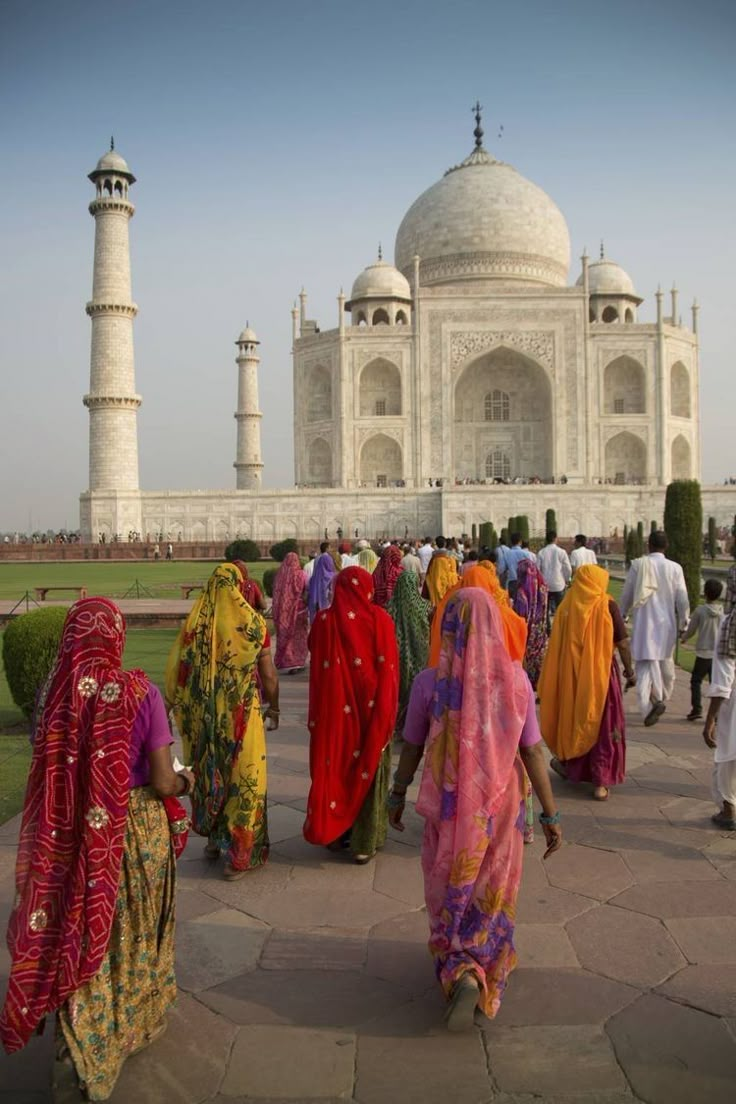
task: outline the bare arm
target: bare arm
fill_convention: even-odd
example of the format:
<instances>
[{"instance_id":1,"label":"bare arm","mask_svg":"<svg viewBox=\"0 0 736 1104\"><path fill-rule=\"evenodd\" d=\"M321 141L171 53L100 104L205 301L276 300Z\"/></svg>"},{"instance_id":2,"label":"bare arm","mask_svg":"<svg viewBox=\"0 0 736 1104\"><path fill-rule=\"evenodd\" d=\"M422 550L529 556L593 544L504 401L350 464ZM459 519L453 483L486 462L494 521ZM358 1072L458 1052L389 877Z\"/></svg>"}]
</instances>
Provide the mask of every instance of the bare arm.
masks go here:
<instances>
[{"instance_id":1,"label":"bare arm","mask_svg":"<svg viewBox=\"0 0 736 1104\"><path fill-rule=\"evenodd\" d=\"M627 636L615 644L621 658L623 666L623 671L626 681L625 688L628 689L636 685L636 677L634 669L629 638Z\"/></svg>"},{"instance_id":2,"label":"bare arm","mask_svg":"<svg viewBox=\"0 0 736 1104\"><path fill-rule=\"evenodd\" d=\"M424 749L421 745L411 744L404 742L395 776L394 784L389 799L389 821L390 825L400 831L405 830L401 819L405 808L405 797L408 787L412 782L422 758Z\"/></svg>"},{"instance_id":3,"label":"bare arm","mask_svg":"<svg viewBox=\"0 0 736 1104\"><path fill-rule=\"evenodd\" d=\"M546 760L542 749L543 743L539 742L531 746L519 748L520 754L535 793L541 804L545 816L550 817L554 816L557 812L554 796L551 788ZM559 824L543 824L542 825L548 846L544 856L545 859L561 847L562 839L562 830Z\"/></svg>"},{"instance_id":4,"label":"bare arm","mask_svg":"<svg viewBox=\"0 0 736 1104\"><path fill-rule=\"evenodd\" d=\"M170 744L153 750L149 754L150 783L155 793L162 798L173 796L182 796L190 792L194 782L194 777L191 771L185 768L180 772L175 772L172 764Z\"/></svg>"},{"instance_id":5,"label":"bare arm","mask_svg":"<svg viewBox=\"0 0 736 1104\"><path fill-rule=\"evenodd\" d=\"M272 660L270 649L263 649L260 654L258 661L258 670L263 691L263 696L268 704L266 715L271 721L271 727L274 729L278 728L279 720L279 685L278 674Z\"/></svg>"}]
</instances>

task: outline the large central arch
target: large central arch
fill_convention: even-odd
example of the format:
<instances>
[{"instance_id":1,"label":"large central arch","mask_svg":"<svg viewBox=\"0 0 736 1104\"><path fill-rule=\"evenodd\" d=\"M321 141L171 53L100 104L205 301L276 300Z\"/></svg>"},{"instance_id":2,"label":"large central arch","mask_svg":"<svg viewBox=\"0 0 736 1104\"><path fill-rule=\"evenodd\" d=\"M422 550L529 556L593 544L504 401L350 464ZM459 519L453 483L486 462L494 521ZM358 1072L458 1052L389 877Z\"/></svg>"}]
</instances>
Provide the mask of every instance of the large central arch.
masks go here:
<instances>
[{"instance_id":1,"label":"large central arch","mask_svg":"<svg viewBox=\"0 0 736 1104\"><path fill-rule=\"evenodd\" d=\"M554 437L552 392L547 374L539 364L518 351L502 346L468 364L459 374L454 390L453 475L457 478L488 479L487 456L499 451L508 456L510 476L550 478L554 475L553 452Z\"/></svg>"}]
</instances>

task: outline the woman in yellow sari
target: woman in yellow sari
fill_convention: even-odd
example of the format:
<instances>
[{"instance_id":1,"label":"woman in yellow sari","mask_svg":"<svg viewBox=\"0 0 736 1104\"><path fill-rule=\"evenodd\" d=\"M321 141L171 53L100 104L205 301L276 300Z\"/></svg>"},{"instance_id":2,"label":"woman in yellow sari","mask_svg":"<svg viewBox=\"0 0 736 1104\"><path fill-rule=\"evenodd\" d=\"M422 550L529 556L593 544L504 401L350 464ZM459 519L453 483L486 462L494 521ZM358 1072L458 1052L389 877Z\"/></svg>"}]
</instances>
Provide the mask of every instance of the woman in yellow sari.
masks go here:
<instances>
[{"instance_id":1,"label":"woman in yellow sari","mask_svg":"<svg viewBox=\"0 0 736 1104\"><path fill-rule=\"evenodd\" d=\"M449 589L458 582L457 560L445 550L445 538L440 537L436 539L438 546L428 565L424 583L423 596L429 599L433 607L437 607Z\"/></svg>"},{"instance_id":2,"label":"woman in yellow sari","mask_svg":"<svg viewBox=\"0 0 736 1104\"><path fill-rule=\"evenodd\" d=\"M434 667L438 664L441 642L441 625L445 609L451 597L461 588L473 587L485 590L494 600L501 614L506 650L512 660L522 660L525 652L527 635L527 628L525 620L515 613L511 607L507 594L498 581L495 566L487 559L466 569L464 575L449 589L436 607L432 622L430 644L429 666Z\"/></svg>"},{"instance_id":3,"label":"woman in yellow sari","mask_svg":"<svg viewBox=\"0 0 736 1104\"><path fill-rule=\"evenodd\" d=\"M266 805L266 744L256 671L268 706L266 714L271 728L278 728L278 680L268 648L264 650L267 633L264 618L250 607L241 594L242 574L234 564L223 564L216 568L188 617L169 656L166 675L166 695L182 737L185 761L192 764L195 779L192 794L193 827L197 833L208 837L206 852L209 857L226 856L225 877L231 881L266 862L269 850Z\"/></svg>"},{"instance_id":4,"label":"woman in yellow sari","mask_svg":"<svg viewBox=\"0 0 736 1104\"><path fill-rule=\"evenodd\" d=\"M537 689L541 704L540 725L543 739L553 753L552 768L568 781L593 783L595 800L607 800L611 786L622 783L625 777L625 720L620 676L615 654L617 649L622 659L627 688L636 684L626 630L618 606L608 593L609 573L597 565L585 564L576 571L572 584L555 617Z\"/></svg>"}]
</instances>

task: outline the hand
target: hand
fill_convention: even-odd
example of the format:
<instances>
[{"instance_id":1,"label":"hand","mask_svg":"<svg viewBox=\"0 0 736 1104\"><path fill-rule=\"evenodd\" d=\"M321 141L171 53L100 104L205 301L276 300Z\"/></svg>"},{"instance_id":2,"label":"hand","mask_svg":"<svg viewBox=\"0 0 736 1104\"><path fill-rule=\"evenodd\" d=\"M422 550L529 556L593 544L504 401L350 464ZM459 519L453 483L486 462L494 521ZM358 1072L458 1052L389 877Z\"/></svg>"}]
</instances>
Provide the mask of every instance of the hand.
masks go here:
<instances>
[{"instance_id":1,"label":"hand","mask_svg":"<svg viewBox=\"0 0 736 1104\"><path fill-rule=\"evenodd\" d=\"M543 857L545 860L552 854L561 848L562 844L562 830L560 824L542 824L543 831L548 845Z\"/></svg>"},{"instance_id":2,"label":"hand","mask_svg":"<svg viewBox=\"0 0 736 1104\"><path fill-rule=\"evenodd\" d=\"M630 675L626 676L625 687L623 689L628 690L635 687L637 683L636 675L633 671Z\"/></svg>"},{"instance_id":3,"label":"hand","mask_svg":"<svg viewBox=\"0 0 736 1104\"><path fill-rule=\"evenodd\" d=\"M703 731L703 737L706 744L709 748L714 749L716 746L716 740L714 735L715 727L715 719L709 715L706 719Z\"/></svg>"},{"instance_id":4,"label":"hand","mask_svg":"<svg viewBox=\"0 0 736 1104\"><path fill-rule=\"evenodd\" d=\"M390 826L401 832L405 831L405 827L401 819L405 809L405 799L402 799L400 804L394 806L390 806L388 810L388 818ZM399 801L398 796L394 794L394 800Z\"/></svg>"},{"instance_id":5,"label":"hand","mask_svg":"<svg viewBox=\"0 0 736 1104\"><path fill-rule=\"evenodd\" d=\"M268 723L267 727L269 731L273 731L279 729L280 713L278 709L270 708L266 710L265 717Z\"/></svg>"},{"instance_id":6,"label":"hand","mask_svg":"<svg viewBox=\"0 0 736 1104\"><path fill-rule=\"evenodd\" d=\"M183 794L180 796L191 795L195 782L195 778L193 772L188 768L184 767L177 773L185 779L187 787Z\"/></svg>"}]
</instances>

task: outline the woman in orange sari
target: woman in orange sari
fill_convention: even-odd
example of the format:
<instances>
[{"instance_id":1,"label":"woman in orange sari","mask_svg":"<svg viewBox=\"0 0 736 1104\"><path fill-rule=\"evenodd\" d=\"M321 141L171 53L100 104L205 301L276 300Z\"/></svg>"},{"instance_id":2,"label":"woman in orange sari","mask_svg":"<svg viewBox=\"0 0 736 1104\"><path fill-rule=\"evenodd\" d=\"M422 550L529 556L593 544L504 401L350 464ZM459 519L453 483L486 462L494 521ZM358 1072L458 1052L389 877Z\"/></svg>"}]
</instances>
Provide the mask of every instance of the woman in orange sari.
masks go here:
<instances>
[{"instance_id":1,"label":"woman in orange sari","mask_svg":"<svg viewBox=\"0 0 736 1104\"><path fill-rule=\"evenodd\" d=\"M636 684L624 622L615 602L608 593L609 573L597 565L587 564L577 569L570 588L555 617L537 689L541 704L540 721L542 736L554 756L551 766L558 774L572 782L586 781L594 785L594 799L607 800L611 786L622 783L625 776L625 721L620 676L615 654L617 648L623 661L627 688Z\"/></svg>"},{"instance_id":2,"label":"woman in orange sari","mask_svg":"<svg viewBox=\"0 0 736 1104\"><path fill-rule=\"evenodd\" d=\"M444 596L437 607L432 620L430 644L429 666L436 666L439 658L442 620L447 605L453 595L463 587L476 587L482 589L491 596L498 607L501 616L505 645L511 660L520 660L524 659L527 637L527 628L525 620L514 612L510 604L507 593L499 584L495 567L490 561L485 560L466 569L463 575Z\"/></svg>"}]
</instances>

